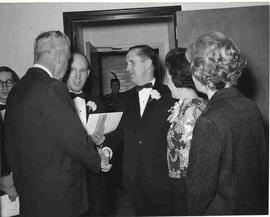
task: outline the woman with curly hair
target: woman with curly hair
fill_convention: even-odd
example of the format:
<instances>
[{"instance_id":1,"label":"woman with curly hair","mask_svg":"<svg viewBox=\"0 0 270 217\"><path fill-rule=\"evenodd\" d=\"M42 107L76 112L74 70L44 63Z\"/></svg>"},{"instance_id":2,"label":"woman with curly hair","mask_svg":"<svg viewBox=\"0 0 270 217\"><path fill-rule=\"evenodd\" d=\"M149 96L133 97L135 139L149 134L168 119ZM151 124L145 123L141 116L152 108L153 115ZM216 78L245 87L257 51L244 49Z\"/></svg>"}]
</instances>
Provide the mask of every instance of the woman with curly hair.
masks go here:
<instances>
[{"instance_id":1,"label":"woman with curly hair","mask_svg":"<svg viewBox=\"0 0 270 217\"><path fill-rule=\"evenodd\" d=\"M207 95L209 100L207 107L197 121L193 133L189 159L189 165L187 175L187 198L189 215L229 215L266 214L266 209L264 206L264 197L267 193L267 188L264 188L267 177L267 168L265 138L261 117L258 109L255 103L240 93L235 87L244 67L246 63L241 57L239 51L230 39L218 32L211 32L197 38L187 49L186 55L191 64L191 68L194 82L197 90Z\"/></svg>"},{"instance_id":2,"label":"woman with curly hair","mask_svg":"<svg viewBox=\"0 0 270 217\"><path fill-rule=\"evenodd\" d=\"M171 193L171 215L176 216L183 215L187 215L187 206L185 196L186 188L185 181L188 164L189 153L192 136L192 131L198 117L206 106L206 101L198 96L194 83L193 83L190 65L185 56L186 48L175 48L168 52L165 59L165 63L167 70L167 77L168 75L167 83L172 93L172 96L178 100L173 107L168 111L171 113L168 120L171 124L167 136L167 157L168 171Z\"/></svg>"}]
</instances>

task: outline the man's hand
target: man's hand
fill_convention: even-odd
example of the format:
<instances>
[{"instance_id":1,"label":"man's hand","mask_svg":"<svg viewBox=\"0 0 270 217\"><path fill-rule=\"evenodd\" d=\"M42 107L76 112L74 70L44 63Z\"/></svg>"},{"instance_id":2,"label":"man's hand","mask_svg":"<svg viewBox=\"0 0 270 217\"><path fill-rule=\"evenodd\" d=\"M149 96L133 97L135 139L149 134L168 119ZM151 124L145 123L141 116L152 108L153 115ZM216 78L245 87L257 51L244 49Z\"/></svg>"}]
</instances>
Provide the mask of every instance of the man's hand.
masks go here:
<instances>
[{"instance_id":1,"label":"man's hand","mask_svg":"<svg viewBox=\"0 0 270 217\"><path fill-rule=\"evenodd\" d=\"M15 201L17 196L18 196L15 186L12 186L8 188L6 192L7 193L9 198L11 201Z\"/></svg>"},{"instance_id":2,"label":"man's hand","mask_svg":"<svg viewBox=\"0 0 270 217\"><path fill-rule=\"evenodd\" d=\"M98 149L99 154L101 159L101 170L102 172L106 172L110 171L110 170L112 166L112 164L109 164L109 161L111 157L111 154L109 150L105 148L101 149Z\"/></svg>"},{"instance_id":3,"label":"man's hand","mask_svg":"<svg viewBox=\"0 0 270 217\"><path fill-rule=\"evenodd\" d=\"M90 135L91 138L97 146L99 146L105 141L105 137L104 134L99 133L101 132L96 131L94 132Z\"/></svg>"},{"instance_id":4,"label":"man's hand","mask_svg":"<svg viewBox=\"0 0 270 217\"><path fill-rule=\"evenodd\" d=\"M16 189L14 185L13 179L13 175L11 172L10 174L5 176L1 177L1 180L0 189L8 194L9 199L12 201L14 201L18 195Z\"/></svg>"}]
</instances>

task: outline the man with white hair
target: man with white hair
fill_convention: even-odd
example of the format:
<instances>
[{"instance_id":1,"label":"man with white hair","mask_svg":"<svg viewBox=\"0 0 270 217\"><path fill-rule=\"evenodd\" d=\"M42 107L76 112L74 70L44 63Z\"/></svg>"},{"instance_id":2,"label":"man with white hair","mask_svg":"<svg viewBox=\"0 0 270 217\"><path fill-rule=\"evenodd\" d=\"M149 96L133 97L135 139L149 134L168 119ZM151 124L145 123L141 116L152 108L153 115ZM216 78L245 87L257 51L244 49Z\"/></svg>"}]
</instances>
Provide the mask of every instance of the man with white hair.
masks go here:
<instances>
[{"instance_id":1,"label":"man with white hair","mask_svg":"<svg viewBox=\"0 0 270 217\"><path fill-rule=\"evenodd\" d=\"M84 171L83 166L98 172L106 165L107 160L103 152L99 156L95 149L95 144L88 136L77 114L73 103L66 86L61 80L67 69L70 52L69 48L70 44L68 37L60 31L49 31L39 35L35 40L34 51L34 66L28 70L24 76L11 91L7 101L7 108L5 122L4 136L7 153L7 157L14 176L14 180L20 199L20 216L27 217L74 217L80 214L83 195L82 178Z\"/></svg>"}]
</instances>

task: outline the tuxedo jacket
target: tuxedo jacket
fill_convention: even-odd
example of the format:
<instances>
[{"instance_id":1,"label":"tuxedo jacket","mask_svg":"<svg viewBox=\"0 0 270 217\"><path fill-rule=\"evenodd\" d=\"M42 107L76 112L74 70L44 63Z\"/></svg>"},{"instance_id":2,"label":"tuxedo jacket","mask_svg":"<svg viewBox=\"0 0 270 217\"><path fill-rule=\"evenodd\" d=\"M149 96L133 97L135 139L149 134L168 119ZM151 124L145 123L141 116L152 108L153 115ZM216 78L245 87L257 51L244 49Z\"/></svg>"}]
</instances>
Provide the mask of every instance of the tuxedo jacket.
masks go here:
<instances>
[{"instance_id":1,"label":"tuxedo jacket","mask_svg":"<svg viewBox=\"0 0 270 217\"><path fill-rule=\"evenodd\" d=\"M85 97L84 99L86 108L85 107L86 115L86 121L85 119L86 123L90 114L99 113L105 112L104 111L104 107L102 99L96 97L92 97L91 94L90 94L83 92L83 93ZM86 104L90 101L91 101L95 103L97 107L95 111L94 111ZM75 99L74 97L73 101ZM75 108L76 110L76 105Z\"/></svg>"},{"instance_id":2,"label":"tuxedo jacket","mask_svg":"<svg viewBox=\"0 0 270 217\"><path fill-rule=\"evenodd\" d=\"M96 198L100 193L99 189L93 195L92 192L93 188L100 188L104 188L104 186L101 186L100 177L103 173L97 173L91 170L92 169L88 169L87 168L86 173L84 178L83 176L82 187L84 190L82 197L84 198L83 201L84 201L81 205L81 209L80 216L83 216L88 214L92 209L92 205ZM86 114L85 115L86 119L85 120L81 120L82 122L84 121L87 123L88 118L90 114L99 113L103 112L103 104L101 99L92 97L91 94L90 94L83 92L84 93L85 109ZM97 108L94 112L86 103L90 101L91 101L95 103L97 107ZM89 194L90 189L91 190L91 194ZM95 182L94 183L94 184L91 183ZM75 108L76 110L76 105Z\"/></svg>"},{"instance_id":3,"label":"tuxedo jacket","mask_svg":"<svg viewBox=\"0 0 270 217\"><path fill-rule=\"evenodd\" d=\"M3 121L1 117L0 118L0 134L1 150L1 176L5 176L10 174L11 171L6 158L6 153L4 145L3 136Z\"/></svg>"},{"instance_id":4,"label":"tuxedo jacket","mask_svg":"<svg viewBox=\"0 0 270 217\"><path fill-rule=\"evenodd\" d=\"M91 94L89 94L85 93L85 101L86 103L90 101L92 101L97 105L97 109L95 111L89 110L89 109L88 105L87 108L88 112L87 113L88 115L96 113L100 113L104 112L104 107L103 102L101 98L93 97L92 98Z\"/></svg>"},{"instance_id":5,"label":"tuxedo jacket","mask_svg":"<svg viewBox=\"0 0 270 217\"><path fill-rule=\"evenodd\" d=\"M190 215L245 215L249 214L256 215L266 213L263 198L265 194L267 198L267 164L267 153L262 122L257 106L250 100L244 96L234 88L225 88L216 92L210 100L203 114L198 118L193 133L193 137L190 150L189 165L187 176L187 197Z\"/></svg>"},{"instance_id":6,"label":"tuxedo jacket","mask_svg":"<svg viewBox=\"0 0 270 217\"><path fill-rule=\"evenodd\" d=\"M3 152L2 154L3 150L3 147L2 142L3 134L2 136L3 132L2 134L3 126L3 124L1 120L0 122L0 158L1 156L0 163L1 163L0 166L0 175L2 175L2 169L3 161L2 163L3 159Z\"/></svg>"},{"instance_id":7,"label":"tuxedo jacket","mask_svg":"<svg viewBox=\"0 0 270 217\"><path fill-rule=\"evenodd\" d=\"M14 181L20 197L20 208L21 216L30 217L71 217L78 216L80 210L82 194L82 175L84 171L83 166L87 167L95 171L100 171L100 159L91 140L89 140L86 132L83 127L79 118L76 113L73 102L64 83L60 81L50 78L48 74L43 70L39 68L30 68L25 75L14 87L9 94L5 119L4 136L5 143L9 164L14 174Z\"/></svg>"},{"instance_id":8,"label":"tuxedo jacket","mask_svg":"<svg viewBox=\"0 0 270 217\"><path fill-rule=\"evenodd\" d=\"M128 188L133 186L136 177L140 176L144 184L150 186L163 190L163 189L167 190L168 186L168 173L166 156L167 148L167 134L169 126L169 122L166 120L169 114L168 111L174 103L169 88L158 81L156 81L154 85L153 90L159 91L161 98L157 99L151 99L150 95L147 103L142 118L140 114L139 95L135 87L125 93L125 94L118 110L124 111L119 127L123 130L119 130L124 141L123 154L123 185Z\"/></svg>"}]
</instances>

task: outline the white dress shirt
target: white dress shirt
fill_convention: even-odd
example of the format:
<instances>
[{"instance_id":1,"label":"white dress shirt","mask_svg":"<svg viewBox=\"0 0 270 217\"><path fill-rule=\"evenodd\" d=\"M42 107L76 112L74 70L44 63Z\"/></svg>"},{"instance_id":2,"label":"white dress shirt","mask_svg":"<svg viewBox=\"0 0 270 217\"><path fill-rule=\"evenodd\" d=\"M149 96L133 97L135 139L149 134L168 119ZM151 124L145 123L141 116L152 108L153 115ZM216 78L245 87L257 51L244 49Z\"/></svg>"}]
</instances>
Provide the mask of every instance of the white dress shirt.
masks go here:
<instances>
[{"instance_id":1,"label":"white dress shirt","mask_svg":"<svg viewBox=\"0 0 270 217\"><path fill-rule=\"evenodd\" d=\"M1 117L4 122L5 113L6 109L2 109L4 110L1 110ZM1 101L0 104L4 105L6 104L3 104Z\"/></svg>"},{"instance_id":2,"label":"white dress shirt","mask_svg":"<svg viewBox=\"0 0 270 217\"><path fill-rule=\"evenodd\" d=\"M139 94L140 110L140 112L141 118L143 114L147 103L148 101L148 99L152 90L152 88L145 88L143 89L138 92ZM153 85L154 87L155 81L155 77L151 82Z\"/></svg>"}]
</instances>

